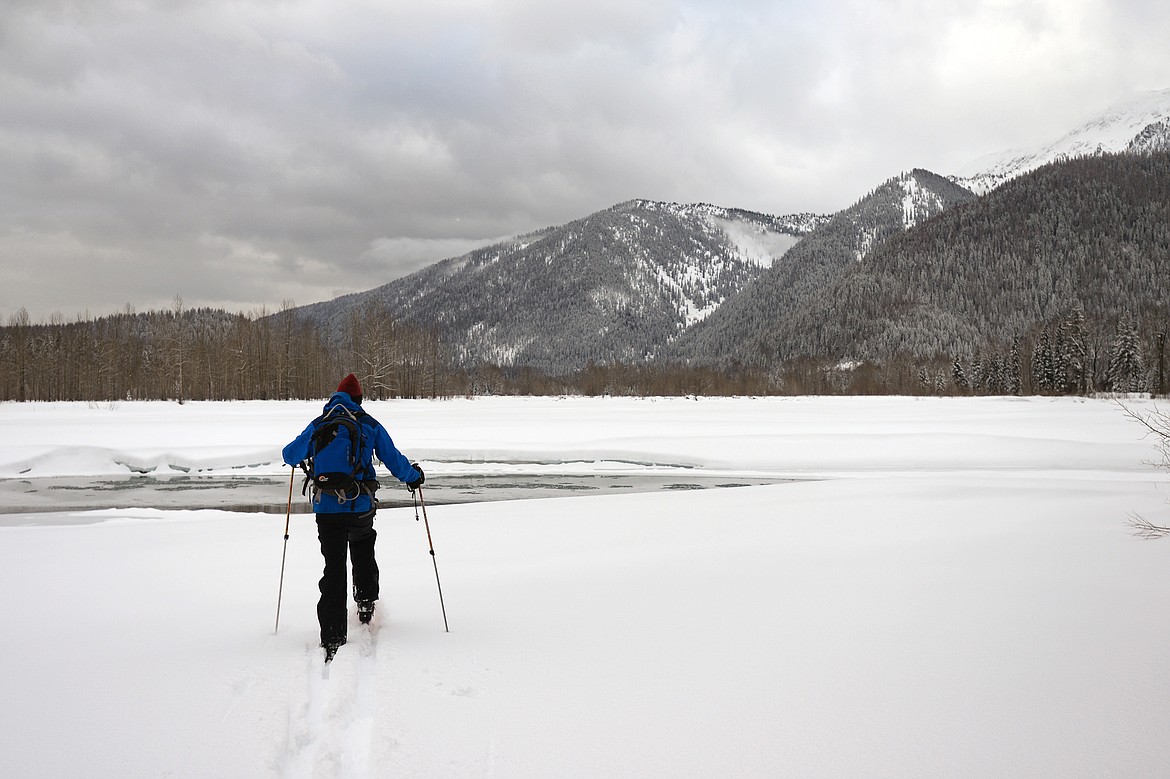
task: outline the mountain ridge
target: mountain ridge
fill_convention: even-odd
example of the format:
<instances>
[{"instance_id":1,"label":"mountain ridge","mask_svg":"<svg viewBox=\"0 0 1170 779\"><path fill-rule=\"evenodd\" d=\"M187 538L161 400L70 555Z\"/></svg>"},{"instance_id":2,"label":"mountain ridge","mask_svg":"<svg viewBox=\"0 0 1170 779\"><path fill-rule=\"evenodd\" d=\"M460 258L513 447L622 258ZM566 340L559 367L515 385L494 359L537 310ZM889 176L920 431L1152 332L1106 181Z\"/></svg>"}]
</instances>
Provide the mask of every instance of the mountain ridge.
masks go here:
<instances>
[{"instance_id":1,"label":"mountain ridge","mask_svg":"<svg viewBox=\"0 0 1170 779\"><path fill-rule=\"evenodd\" d=\"M1170 89L1123 101L1053 143L1027 153L1004 153L980 174L964 179L918 168L892 177L834 215L774 215L702 203L680 204L634 198L562 225L540 229L436 264L376 288L300 309L300 315L328 324L373 306L408 323L438 331L459 367L487 363L562 373L593 363L676 361L713 367L739 363L766 365L779 360L819 356L796 344L786 320L798 315L804 327L836 332L822 314L835 310L830 292L842 277L881 253L891 239L917 232L944 213L1040 169L1086 155L1155 153L1170 146ZM954 312L920 309L921 320L944 326ZM822 311L809 313L815 300ZM843 352L837 345L825 354Z\"/></svg>"},{"instance_id":2,"label":"mountain ridge","mask_svg":"<svg viewBox=\"0 0 1170 779\"><path fill-rule=\"evenodd\" d=\"M780 217L707 204L686 205L631 199L564 225L547 228L443 261L379 287L299 309L297 315L323 322L342 320L356 310L375 304L412 324L436 328L453 348L456 363L466 366L482 362L531 367L553 372L573 370L588 362L641 362L652 358L679 333L706 316L828 218L809 214Z\"/></svg>"},{"instance_id":3,"label":"mountain ridge","mask_svg":"<svg viewBox=\"0 0 1170 779\"><path fill-rule=\"evenodd\" d=\"M893 177L838 213L752 282L710 317L681 336L668 350L669 357L699 364L725 365L731 362L756 363L768 361L761 337L776 326L778 320L805 305L852 265L864 262L868 254L889 238L907 230L957 204L976 196L947 178L920 168Z\"/></svg>"},{"instance_id":4,"label":"mountain ridge","mask_svg":"<svg viewBox=\"0 0 1170 779\"><path fill-rule=\"evenodd\" d=\"M1141 92L1118 101L1058 139L1036 148L1009 150L984 156L970 163L952 179L977 194L985 194L1011 179L1051 162L1063 159L1109 153L1136 152L1170 147L1170 89Z\"/></svg>"},{"instance_id":5,"label":"mountain ridge","mask_svg":"<svg viewBox=\"0 0 1170 779\"><path fill-rule=\"evenodd\" d=\"M766 337L768 352L780 360L808 357L847 361L888 360L899 355L925 360L966 355L1032 335L1035 330L1077 315L1086 321L1099 353L1106 350L1117 322L1143 316L1157 321L1170 313L1170 153L1103 155L1053 162L1015 178L990 193L948 210L916 229L893 238L786 319Z\"/></svg>"}]
</instances>

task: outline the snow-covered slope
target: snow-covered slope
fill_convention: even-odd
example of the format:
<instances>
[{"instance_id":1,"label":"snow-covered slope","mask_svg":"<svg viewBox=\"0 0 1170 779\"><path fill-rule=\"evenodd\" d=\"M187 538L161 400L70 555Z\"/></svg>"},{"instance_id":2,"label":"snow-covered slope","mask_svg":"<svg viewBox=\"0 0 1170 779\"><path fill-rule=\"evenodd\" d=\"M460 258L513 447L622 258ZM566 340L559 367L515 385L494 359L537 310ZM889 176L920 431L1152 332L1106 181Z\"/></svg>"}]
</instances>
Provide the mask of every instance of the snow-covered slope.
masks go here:
<instances>
[{"instance_id":1,"label":"snow-covered slope","mask_svg":"<svg viewBox=\"0 0 1170 779\"><path fill-rule=\"evenodd\" d=\"M835 216L845 218L855 226L856 236L853 255L858 262L863 261L870 251L891 235L910 229L952 206L969 198L970 193L955 188L928 171L915 169L888 181L857 204ZM900 222L891 216L900 215Z\"/></svg>"},{"instance_id":2,"label":"snow-covered slope","mask_svg":"<svg viewBox=\"0 0 1170 779\"><path fill-rule=\"evenodd\" d=\"M1132 139L1127 148L1127 152L1137 154L1164 151L1170 151L1170 119L1165 119L1146 126L1139 134Z\"/></svg>"},{"instance_id":3,"label":"snow-covered slope","mask_svg":"<svg viewBox=\"0 0 1170 779\"><path fill-rule=\"evenodd\" d=\"M1058 159L1106 153L1136 152L1164 149L1170 146L1170 89L1140 93L1133 97L1119 102L1058 140L1039 149L1013 150L980 158L972 163L956 177L956 182L978 194L986 193L1008 180Z\"/></svg>"},{"instance_id":4,"label":"snow-covered slope","mask_svg":"<svg viewBox=\"0 0 1170 779\"><path fill-rule=\"evenodd\" d=\"M948 179L925 170L916 169L887 180L851 206L834 215L782 259L757 276L709 318L697 324L667 348L667 356L704 364L721 364L731 361L754 363L775 352L773 345L761 349L761 338L801 309L812 304L819 311L834 311L832 301L822 299L845 271L863 260L884 242L914 227L949 208L972 199L975 195Z\"/></svg>"},{"instance_id":5,"label":"snow-covered slope","mask_svg":"<svg viewBox=\"0 0 1170 779\"><path fill-rule=\"evenodd\" d=\"M1082 157L1048 164L904 232L891 233L888 226L909 207L891 207L908 187L888 188L883 211L888 238L801 308L778 320L768 337L771 351L789 358L822 357L844 361L886 361L893 355L911 355L924 361L982 352L985 365L993 354L1015 362L1005 350L1013 341L1027 355L1037 343L1032 335L1055 322L1067 321L1077 311L1088 342L1105 352L1128 311L1147 312L1148 322L1162 321L1170 295L1170 229L1170 154L1144 155L1121 154ZM784 259L786 264L804 255L820 238L814 234Z\"/></svg>"}]
</instances>

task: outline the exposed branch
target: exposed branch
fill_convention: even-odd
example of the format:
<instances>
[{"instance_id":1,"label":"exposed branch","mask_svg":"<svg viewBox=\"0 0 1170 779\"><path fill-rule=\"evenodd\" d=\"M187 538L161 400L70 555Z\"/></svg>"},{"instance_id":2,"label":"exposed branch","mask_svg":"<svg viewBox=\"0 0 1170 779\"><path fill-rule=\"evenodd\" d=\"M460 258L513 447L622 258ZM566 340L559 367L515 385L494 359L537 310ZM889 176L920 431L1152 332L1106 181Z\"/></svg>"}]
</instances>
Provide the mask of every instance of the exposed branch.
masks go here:
<instances>
[{"instance_id":1,"label":"exposed branch","mask_svg":"<svg viewBox=\"0 0 1170 779\"><path fill-rule=\"evenodd\" d=\"M1153 413L1144 415L1132 409L1118 399L1117 404L1127 416L1141 424L1151 433L1159 437L1163 443L1170 441L1170 418L1160 412L1155 404Z\"/></svg>"},{"instance_id":2,"label":"exposed branch","mask_svg":"<svg viewBox=\"0 0 1170 779\"><path fill-rule=\"evenodd\" d=\"M1149 540L1159 539L1170 534L1170 527L1155 525L1145 518L1135 514L1131 514L1128 524L1133 530L1133 535Z\"/></svg>"}]
</instances>

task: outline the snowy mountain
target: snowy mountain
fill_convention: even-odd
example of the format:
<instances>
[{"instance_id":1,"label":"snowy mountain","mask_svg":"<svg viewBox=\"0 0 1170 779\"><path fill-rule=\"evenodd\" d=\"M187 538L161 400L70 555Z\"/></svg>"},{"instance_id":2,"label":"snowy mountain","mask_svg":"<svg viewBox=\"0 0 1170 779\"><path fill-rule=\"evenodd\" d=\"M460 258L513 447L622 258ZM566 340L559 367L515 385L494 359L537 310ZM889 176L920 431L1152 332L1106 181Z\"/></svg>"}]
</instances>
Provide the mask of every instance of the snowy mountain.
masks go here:
<instances>
[{"instance_id":1,"label":"snowy mountain","mask_svg":"<svg viewBox=\"0 0 1170 779\"><path fill-rule=\"evenodd\" d=\"M821 296L847 269L865 261L869 254L886 242L947 209L976 197L971 192L936 174L919 169L889 179L846 210L837 213L770 268L760 274L708 318L692 328L667 349L667 356L700 364L752 363L767 359L770 350L763 347L762 336L778 327L782 320Z\"/></svg>"},{"instance_id":2,"label":"snowy mountain","mask_svg":"<svg viewBox=\"0 0 1170 779\"><path fill-rule=\"evenodd\" d=\"M1038 149L1009 151L984 157L974 162L954 180L961 185L979 194L985 194L1008 180L1044 165L1061 159L1105 153L1142 152L1170 149L1170 89L1140 93L1134 97L1119 102L1058 140Z\"/></svg>"},{"instance_id":3,"label":"snowy mountain","mask_svg":"<svg viewBox=\"0 0 1170 779\"><path fill-rule=\"evenodd\" d=\"M378 288L300 309L299 313L335 329L353 327L354 317L390 317L437 331L458 366L485 363L565 374L595 363L677 360L702 365L756 364L850 352L852 335L832 324L856 320L856 311L842 311L836 284L846 272L866 264L890 239L919 231L924 222L1046 164L1079 157L1128 152L1150 153L1170 147L1170 89L1120 103L1056 142L1038 150L1002 154L975 164L965 178L943 177L919 168L891 179L831 218L807 214L779 217L709 205L632 200L561 226L543 229L439 263ZM866 358L880 358L887 346L922 354L972 341L967 317L943 339L924 331L926 319L909 323L912 339L877 336L864 351ZM954 307L980 305L957 287L952 298L931 313L934 322L956 323ZM975 227L961 224L951 240L964 244ZM1016 235L1010 213L998 227L1006 235ZM1026 202L1047 202L1048 193L1029 192ZM1095 205L1058 205L1074 213ZM1065 242L1080 252L1076 231ZM1002 245L1002 250L1014 257L1020 247ZM1052 278L1063 278L1060 267L1051 266ZM867 306L886 302L866 297ZM1049 179L1030 185L1043 189Z\"/></svg>"},{"instance_id":4,"label":"snowy mountain","mask_svg":"<svg viewBox=\"0 0 1170 779\"><path fill-rule=\"evenodd\" d=\"M778 217L703 204L691 205L632 200L559 227L545 229L450 259L378 288L300 309L300 314L322 322L345 322L350 312L359 312L373 304L408 322L438 329L460 365L490 362L505 366L528 366L552 372L572 371L592 362L641 361L652 357L683 331L706 317L785 254L807 233L825 222L826 218L808 214Z\"/></svg>"},{"instance_id":5,"label":"snowy mountain","mask_svg":"<svg viewBox=\"0 0 1170 779\"><path fill-rule=\"evenodd\" d=\"M766 353L780 360L810 357L842 361L885 360L900 354L925 359L970 355L988 347L1002 350L1016 338L1023 340L1054 323L1075 321L1086 336L1086 354L1107 354L1119 320L1137 318L1156 327L1170 312L1170 154L1164 153L1099 155L1061 161L1012 179L985 196L974 198L911 230L891 238L788 316L778 319L777 327L766 336ZM797 248L804 251L818 239L814 234ZM794 249L784 261L800 256Z\"/></svg>"},{"instance_id":6,"label":"snowy mountain","mask_svg":"<svg viewBox=\"0 0 1170 779\"><path fill-rule=\"evenodd\" d=\"M1144 128L1140 133L1131 140L1126 149L1126 153L1141 154L1147 154L1162 151L1170 151L1170 118L1161 121L1152 123Z\"/></svg>"}]
</instances>

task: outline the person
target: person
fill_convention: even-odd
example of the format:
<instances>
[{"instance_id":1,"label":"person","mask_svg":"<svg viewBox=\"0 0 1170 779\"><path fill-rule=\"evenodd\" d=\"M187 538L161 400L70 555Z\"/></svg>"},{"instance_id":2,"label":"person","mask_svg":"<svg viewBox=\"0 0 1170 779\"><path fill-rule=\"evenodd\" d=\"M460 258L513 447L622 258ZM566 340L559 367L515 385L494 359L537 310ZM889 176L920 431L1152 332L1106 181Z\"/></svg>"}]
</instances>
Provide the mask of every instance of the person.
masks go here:
<instances>
[{"instance_id":1,"label":"person","mask_svg":"<svg viewBox=\"0 0 1170 779\"><path fill-rule=\"evenodd\" d=\"M324 567L317 610L322 645L328 663L347 639L347 582L346 559L347 546L352 565L353 593L360 621L367 624L371 621L379 594L379 571L375 556L376 531L373 526L377 504L373 492L378 487L372 458L375 454L394 476L414 491L424 483L425 475L418 463L412 463L397 449L386 429L360 408L363 398L361 384L352 372L344 378L324 407L322 416L310 423L282 452L284 462L294 467L304 463L312 454L313 436L318 422L331 412L354 417L363 428L361 452L356 452L359 489L338 496L314 486L312 498Z\"/></svg>"}]
</instances>

